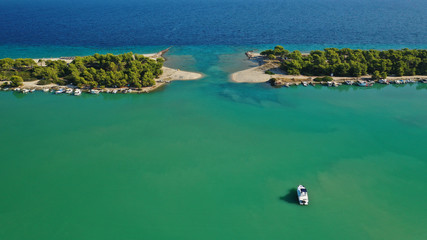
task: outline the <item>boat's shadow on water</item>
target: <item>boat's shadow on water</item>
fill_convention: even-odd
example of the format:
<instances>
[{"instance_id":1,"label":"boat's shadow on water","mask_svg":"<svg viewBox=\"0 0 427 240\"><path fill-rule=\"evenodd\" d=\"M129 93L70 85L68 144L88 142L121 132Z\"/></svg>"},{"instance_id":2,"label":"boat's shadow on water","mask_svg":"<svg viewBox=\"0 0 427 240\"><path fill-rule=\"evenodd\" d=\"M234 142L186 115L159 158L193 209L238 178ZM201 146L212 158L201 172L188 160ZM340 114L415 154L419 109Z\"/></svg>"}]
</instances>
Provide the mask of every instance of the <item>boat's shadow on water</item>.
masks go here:
<instances>
[{"instance_id":1,"label":"boat's shadow on water","mask_svg":"<svg viewBox=\"0 0 427 240\"><path fill-rule=\"evenodd\" d=\"M297 189L295 188L293 188L288 190L287 194L281 197L279 197L279 200L283 201L290 204L299 204L298 199L297 193Z\"/></svg>"}]
</instances>

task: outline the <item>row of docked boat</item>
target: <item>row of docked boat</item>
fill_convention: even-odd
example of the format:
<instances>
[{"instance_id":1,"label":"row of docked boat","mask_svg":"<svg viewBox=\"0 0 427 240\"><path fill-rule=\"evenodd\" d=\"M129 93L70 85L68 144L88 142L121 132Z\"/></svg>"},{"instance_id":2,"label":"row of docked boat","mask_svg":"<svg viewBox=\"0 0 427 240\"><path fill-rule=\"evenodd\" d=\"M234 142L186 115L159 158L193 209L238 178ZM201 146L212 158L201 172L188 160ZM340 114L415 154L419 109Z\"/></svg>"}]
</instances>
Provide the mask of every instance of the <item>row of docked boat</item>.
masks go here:
<instances>
[{"instance_id":1,"label":"row of docked boat","mask_svg":"<svg viewBox=\"0 0 427 240\"><path fill-rule=\"evenodd\" d=\"M34 92L37 90L35 89L16 88L11 88L13 89L8 88L4 88L1 90L5 91L9 91L9 90L23 93L25 94Z\"/></svg>"},{"instance_id":2,"label":"row of docked boat","mask_svg":"<svg viewBox=\"0 0 427 240\"><path fill-rule=\"evenodd\" d=\"M92 94L107 93L115 94L118 93L130 93L135 92L131 89L111 89L113 90L109 89L103 90L92 89L88 92Z\"/></svg>"},{"instance_id":3,"label":"row of docked boat","mask_svg":"<svg viewBox=\"0 0 427 240\"><path fill-rule=\"evenodd\" d=\"M20 88L22 87L12 88L5 87L0 89L0 90L7 91L11 91L20 92L25 94L30 93L37 91L50 92L56 94L66 94L78 96L81 95L84 90L77 88ZM131 93L135 92L135 90L129 89L89 89L91 90L86 90L86 92L92 94L109 93L113 94L120 93ZM141 91L144 92L149 92L147 91Z\"/></svg>"},{"instance_id":4,"label":"row of docked boat","mask_svg":"<svg viewBox=\"0 0 427 240\"><path fill-rule=\"evenodd\" d=\"M329 81L324 84L325 85L329 87L338 87L342 85L353 85L363 87L369 87L373 86L376 82L372 80L366 80L368 81L362 80L347 80L343 82ZM417 81L409 79L407 80L399 79L401 80L393 80L382 79L378 80L379 85L380 84L399 84L416 83ZM314 86L317 84L314 82L310 82L304 81L300 84L305 87L306 87L310 85ZM284 83L283 86L286 87L291 87L289 86L294 85L296 84L288 83ZM427 83L427 79L424 79L417 82L423 83Z\"/></svg>"},{"instance_id":5,"label":"row of docked boat","mask_svg":"<svg viewBox=\"0 0 427 240\"><path fill-rule=\"evenodd\" d=\"M80 89L76 88L77 89L69 88L65 88L67 89L61 88L57 90L53 90L51 91L55 93L56 94L68 94L77 96L81 95L82 91Z\"/></svg>"},{"instance_id":6,"label":"row of docked boat","mask_svg":"<svg viewBox=\"0 0 427 240\"><path fill-rule=\"evenodd\" d=\"M410 79L389 80L386 79L379 79L378 82L380 84L401 84L416 83L417 81ZM372 80L370 81L358 80L356 81L348 80L343 83L346 85L355 85L363 87L369 87L376 83L376 82ZM421 83L427 83L427 79L425 79L418 81ZM330 86L330 82L328 82L328 86ZM332 85L335 86L337 85Z\"/></svg>"},{"instance_id":7,"label":"row of docked boat","mask_svg":"<svg viewBox=\"0 0 427 240\"><path fill-rule=\"evenodd\" d=\"M121 93L131 93L132 91L131 89L119 90L116 89L112 90L106 90L90 89L88 92L88 93L97 95L101 93L102 92L106 93L110 93L115 94L120 92ZM63 93L75 95L77 96L82 94L82 90L77 88L73 90L73 89L70 88L66 89L61 89L63 88L54 91L55 94L59 94Z\"/></svg>"},{"instance_id":8,"label":"row of docked boat","mask_svg":"<svg viewBox=\"0 0 427 240\"><path fill-rule=\"evenodd\" d=\"M379 78L378 83L383 84L387 84L385 85L392 84L403 84L412 83L416 83L417 81L410 79L404 79L390 80L384 79L380 79ZM427 83L427 79L425 79L423 80L418 81L421 83Z\"/></svg>"}]
</instances>

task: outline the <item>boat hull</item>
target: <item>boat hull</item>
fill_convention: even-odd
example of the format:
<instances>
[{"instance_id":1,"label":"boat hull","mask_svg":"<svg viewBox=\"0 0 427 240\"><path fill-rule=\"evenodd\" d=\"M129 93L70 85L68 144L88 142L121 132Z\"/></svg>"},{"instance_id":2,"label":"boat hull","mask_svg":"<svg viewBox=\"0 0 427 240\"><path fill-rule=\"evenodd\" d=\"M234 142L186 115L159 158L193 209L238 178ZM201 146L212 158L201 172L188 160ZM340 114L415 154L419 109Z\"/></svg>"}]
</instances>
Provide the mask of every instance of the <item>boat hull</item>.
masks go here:
<instances>
[{"instance_id":1,"label":"boat hull","mask_svg":"<svg viewBox=\"0 0 427 240\"><path fill-rule=\"evenodd\" d=\"M308 193L306 189L303 185L299 185L297 189L297 192L299 205L307 205L309 204Z\"/></svg>"}]
</instances>

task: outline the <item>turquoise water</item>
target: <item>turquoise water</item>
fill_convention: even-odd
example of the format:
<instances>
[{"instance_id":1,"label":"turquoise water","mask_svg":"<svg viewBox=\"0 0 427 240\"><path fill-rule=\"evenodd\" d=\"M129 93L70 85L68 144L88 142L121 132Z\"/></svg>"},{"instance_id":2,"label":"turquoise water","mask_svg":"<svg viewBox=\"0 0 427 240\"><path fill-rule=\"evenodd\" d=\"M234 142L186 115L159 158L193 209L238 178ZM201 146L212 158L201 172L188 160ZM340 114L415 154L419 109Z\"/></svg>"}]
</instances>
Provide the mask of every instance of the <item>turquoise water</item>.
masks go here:
<instances>
[{"instance_id":1,"label":"turquoise water","mask_svg":"<svg viewBox=\"0 0 427 240\"><path fill-rule=\"evenodd\" d=\"M175 82L154 93L139 95L83 95L79 97L38 93L25 95L9 92L0 92L1 129L0 148L0 239L298 239L427 239L425 212L427 169L425 142L427 135L427 85L383 86L364 88L343 86L338 88L310 87L272 88L265 84L238 84L229 82L229 73L254 65L244 59L244 50L264 47L258 46L189 46L173 48L168 56L168 66L205 73L205 78L197 81ZM165 47L127 47L111 49L52 47L47 53L45 47L9 47L2 46L1 57L51 57L91 54L95 52L151 52ZM295 187L303 183L309 190L310 205L304 208L296 204ZM310 50L324 47L316 45L293 45L289 48ZM362 48L412 47L411 46L381 46L360 47Z\"/></svg>"}]
</instances>

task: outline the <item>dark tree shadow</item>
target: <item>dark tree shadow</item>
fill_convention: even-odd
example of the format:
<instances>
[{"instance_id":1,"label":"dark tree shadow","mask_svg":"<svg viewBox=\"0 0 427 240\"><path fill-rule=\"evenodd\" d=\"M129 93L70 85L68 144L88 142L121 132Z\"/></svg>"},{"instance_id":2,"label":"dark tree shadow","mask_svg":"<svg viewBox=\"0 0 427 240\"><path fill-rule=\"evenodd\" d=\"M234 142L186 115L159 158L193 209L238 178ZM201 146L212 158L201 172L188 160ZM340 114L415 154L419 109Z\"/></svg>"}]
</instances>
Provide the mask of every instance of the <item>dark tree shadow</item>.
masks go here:
<instances>
[{"instance_id":1,"label":"dark tree shadow","mask_svg":"<svg viewBox=\"0 0 427 240\"><path fill-rule=\"evenodd\" d=\"M291 204L299 204L298 199L297 193L297 189L295 188L291 188L293 189L289 189L287 194L279 198L281 200Z\"/></svg>"}]
</instances>

